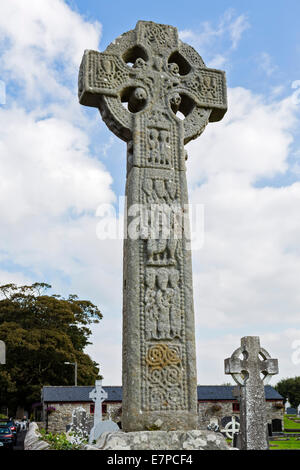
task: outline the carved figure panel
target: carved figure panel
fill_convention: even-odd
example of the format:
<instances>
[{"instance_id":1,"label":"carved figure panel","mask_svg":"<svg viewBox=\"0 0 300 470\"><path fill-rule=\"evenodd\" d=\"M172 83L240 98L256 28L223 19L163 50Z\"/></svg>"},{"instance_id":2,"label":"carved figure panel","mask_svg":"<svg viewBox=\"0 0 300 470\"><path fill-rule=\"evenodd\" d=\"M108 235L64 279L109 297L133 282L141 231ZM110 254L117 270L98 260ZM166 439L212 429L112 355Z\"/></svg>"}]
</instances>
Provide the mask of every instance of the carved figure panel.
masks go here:
<instances>
[{"instance_id":1,"label":"carved figure panel","mask_svg":"<svg viewBox=\"0 0 300 470\"><path fill-rule=\"evenodd\" d=\"M163 204L165 203L170 204L176 200L177 191L176 184L173 178L166 176L165 179L163 174L160 178L155 178L145 177L143 184L143 190L146 195L146 202L151 204L156 203Z\"/></svg>"},{"instance_id":2,"label":"carved figure panel","mask_svg":"<svg viewBox=\"0 0 300 470\"><path fill-rule=\"evenodd\" d=\"M169 340L182 337L182 322L183 316L181 312L181 308L180 289L179 285L180 275L178 270L174 268L169 269L165 268L146 268L145 283L146 287L145 294L145 336L146 340L160 339L165 339Z\"/></svg>"},{"instance_id":3,"label":"carved figure panel","mask_svg":"<svg viewBox=\"0 0 300 470\"><path fill-rule=\"evenodd\" d=\"M148 128L147 133L148 137L147 141L148 145L147 153L148 157L146 162L146 166L157 168L172 168L172 158L170 144L170 133L166 130L153 127L152 128Z\"/></svg>"}]
</instances>

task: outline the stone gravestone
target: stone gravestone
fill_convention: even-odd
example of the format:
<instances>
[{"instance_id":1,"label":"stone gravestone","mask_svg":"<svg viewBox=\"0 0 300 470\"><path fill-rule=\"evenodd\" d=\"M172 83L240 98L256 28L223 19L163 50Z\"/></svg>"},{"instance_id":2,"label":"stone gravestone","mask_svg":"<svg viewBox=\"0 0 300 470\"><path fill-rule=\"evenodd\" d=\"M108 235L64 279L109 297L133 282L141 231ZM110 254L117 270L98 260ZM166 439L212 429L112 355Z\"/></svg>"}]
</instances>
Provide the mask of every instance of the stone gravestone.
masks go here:
<instances>
[{"instance_id":1,"label":"stone gravestone","mask_svg":"<svg viewBox=\"0 0 300 470\"><path fill-rule=\"evenodd\" d=\"M225 373L230 374L239 386L240 404L240 448L244 450L252 450L250 449L263 450L268 449L268 439L265 396L264 383L267 383L271 376L278 373L278 359L271 359L269 353L261 347L259 337L253 336L249 336L241 338L241 347L235 350L231 357L225 360Z\"/></svg>"},{"instance_id":2,"label":"stone gravestone","mask_svg":"<svg viewBox=\"0 0 300 470\"><path fill-rule=\"evenodd\" d=\"M5 344L1 339L0 341L0 364L6 364L6 348Z\"/></svg>"},{"instance_id":3,"label":"stone gravestone","mask_svg":"<svg viewBox=\"0 0 300 470\"><path fill-rule=\"evenodd\" d=\"M102 421L102 405L103 401L107 399L108 396L102 386L102 380L97 380L95 384L95 388L90 392L89 397L93 400L95 404L94 413L94 425L90 433L89 442L91 444L98 439L103 432L110 432L119 431L119 428L117 424L111 420Z\"/></svg>"},{"instance_id":4,"label":"stone gravestone","mask_svg":"<svg viewBox=\"0 0 300 470\"><path fill-rule=\"evenodd\" d=\"M297 416L300 417L300 405L299 403L297 410Z\"/></svg>"},{"instance_id":5,"label":"stone gravestone","mask_svg":"<svg viewBox=\"0 0 300 470\"><path fill-rule=\"evenodd\" d=\"M288 409L291 408L291 405L288 399L287 398L287 402L286 400L284 407L285 405L285 414L289 413L288 412Z\"/></svg>"},{"instance_id":6,"label":"stone gravestone","mask_svg":"<svg viewBox=\"0 0 300 470\"><path fill-rule=\"evenodd\" d=\"M68 438L72 443L77 444L81 444L88 440L89 430L89 424L86 411L82 406L79 406L74 409L72 413L72 422L69 429L67 433Z\"/></svg>"},{"instance_id":7,"label":"stone gravestone","mask_svg":"<svg viewBox=\"0 0 300 470\"><path fill-rule=\"evenodd\" d=\"M127 213L124 246L123 289L123 374L122 427L123 431L162 430L189 430L197 428L197 388L191 256L188 224L178 223L178 217L187 219L188 194L187 189L184 145L201 134L208 123L221 120L227 110L225 72L207 68L202 59L193 48L179 40L177 28L140 20L134 29L123 34L111 43L103 53L91 50L85 50L79 73L79 100L81 104L99 108L102 118L112 132L127 143L127 174L126 183ZM153 216L169 214L168 224L158 223L155 230L149 230L149 218ZM166 235L164 226L169 224L170 233ZM135 231L138 214L142 220Z\"/></svg>"}]
</instances>

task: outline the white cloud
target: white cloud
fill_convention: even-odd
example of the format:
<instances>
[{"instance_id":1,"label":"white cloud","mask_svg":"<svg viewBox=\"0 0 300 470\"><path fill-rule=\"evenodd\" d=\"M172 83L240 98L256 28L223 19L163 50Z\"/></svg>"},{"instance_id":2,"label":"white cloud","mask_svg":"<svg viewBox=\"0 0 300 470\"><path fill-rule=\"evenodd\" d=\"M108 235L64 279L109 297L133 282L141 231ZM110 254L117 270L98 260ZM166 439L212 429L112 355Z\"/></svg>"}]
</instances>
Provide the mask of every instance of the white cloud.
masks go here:
<instances>
[{"instance_id":1,"label":"white cloud","mask_svg":"<svg viewBox=\"0 0 300 470\"><path fill-rule=\"evenodd\" d=\"M230 179L238 173L239 177L234 180L235 185L244 185L243 177L249 183L262 176L272 176L276 173L285 171L287 167L287 158L290 145L293 139L292 131L296 123L296 106L293 101L293 95L283 100L266 103L262 96L256 95L249 90L242 88L228 89L228 111L221 122L209 125L200 139L192 142L187 149L192 158L188 161L189 179L191 183L208 176L222 176L220 183L224 180L224 184L229 185L230 181L225 181L226 177Z\"/></svg>"},{"instance_id":2,"label":"white cloud","mask_svg":"<svg viewBox=\"0 0 300 470\"><path fill-rule=\"evenodd\" d=\"M99 41L101 30L100 24L96 22L92 24L84 21L80 15L74 12L61 0L20 0L4 0L1 4L0 31L0 38L3 42L1 57L3 70L9 80L15 80L25 89L27 97L37 102L44 96L51 96L57 99L66 99L70 92L67 87L63 86L66 81L73 80L74 73L77 74L80 62L84 48L97 48Z\"/></svg>"},{"instance_id":3,"label":"white cloud","mask_svg":"<svg viewBox=\"0 0 300 470\"><path fill-rule=\"evenodd\" d=\"M232 10L227 13L227 15L228 29L230 33L230 37L232 42L232 48L235 49L241 39L243 32L247 30L249 27L247 16L243 14L235 18L234 17L234 11ZM226 28L226 23L225 25L225 30Z\"/></svg>"},{"instance_id":4,"label":"white cloud","mask_svg":"<svg viewBox=\"0 0 300 470\"><path fill-rule=\"evenodd\" d=\"M242 37L242 34L250 27L246 14L237 15L233 9L229 9L221 16L217 25L212 25L209 21L202 22L198 30L199 31L185 30L179 31L179 36L182 41L188 42L202 53L205 58L209 67L215 68L223 66L228 59L231 52L236 49ZM223 54L219 52L223 50Z\"/></svg>"},{"instance_id":5,"label":"white cloud","mask_svg":"<svg viewBox=\"0 0 300 470\"><path fill-rule=\"evenodd\" d=\"M229 112L220 123L210 124L200 139L189 144L188 172L192 202L205 204L204 247L193 255L196 316L199 327L220 328L250 328L257 327L259 331L269 328L271 333L275 328L297 325L299 321L300 299L298 284L300 272L300 253L299 246L300 224L299 214L300 186L299 182L284 187L256 186L257 180L283 174L288 168L288 159L293 137L293 131L299 123L293 95L283 100L266 103L261 98L248 90L238 88L229 90Z\"/></svg>"},{"instance_id":6,"label":"white cloud","mask_svg":"<svg viewBox=\"0 0 300 470\"><path fill-rule=\"evenodd\" d=\"M111 189L112 178L102 164L91 152L89 134L92 122L87 123L84 112L77 99L77 78L80 61L85 48L98 48L101 30L101 24L87 22L60 0L26 1L10 0L2 2L0 24L0 52L3 77L6 83L7 95L6 105L0 108L0 158L1 172L0 195L2 203L0 209L1 225L2 229L0 259L3 268L0 272L0 283L14 282L19 283L43 281L52 283L54 292L66 294L72 292L96 302L108 316L109 306L115 307L114 300L121 302L121 288L119 297L115 295L114 286L122 281L117 274L116 260L121 251L121 242L100 243L96 236L96 210L99 204L114 202L115 196Z\"/></svg>"},{"instance_id":7,"label":"white cloud","mask_svg":"<svg viewBox=\"0 0 300 470\"><path fill-rule=\"evenodd\" d=\"M87 347L87 352L94 358L96 357L101 359L101 373L104 379L104 384L109 385L122 385L122 378L121 374L122 366L122 320L121 309L118 313L118 317L116 316L112 322L109 316L109 312L101 321L101 325L96 326L93 330L93 344Z\"/></svg>"},{"instance_id":8,"label":"white cloud","mask_svg":"<svg viewBox=\"0 0 300 470\"><path fill-rule=\"evenodd\" d=\"M73 210L77 215L81 212L89 210L95 211L98 204L102 202L110 202L114 196L109 188L112 180L110 176L104 169L101 163L90 155L88 138L81 129L74 126L71 122L54 117L40 119L32 113L26 113L23 109L17 108L10 109L0 109L0 139L2 175L4 179L0 186L2 204L0 210L2 218L13 223L17 222L33 214L47 214L50 223L51 217L58 217L66 214L67 210Z\"/></svg>"},{"instance_id":9,"label":"white cloud","mask_svg":"<svg viewBox=\"0 0 300 470\"><path fill-rule=\"evenodd\" d=\"M275 385L280 380L284 378L297 376L300 372L300 365L293 362L293 354L296 350L293 347L293 342L300 339L300 329L290 328L284 329L279 333L260 333L257 329L247 327L245 332L240 335L234 334L227 334L211 339L207 339L202 336L198 336L197 347L198 375L198 384L221 384L226 382L230 382L234 383L230 375L225 375L224 370L224 359L230 356L240 345L240 338L243 336L259 336L261 346L268 351L272 358L278 359L279 365L279 373L271 378L270 385Z\"/></svg>"},{"instance_id":10,"label":"white cloud","mask_svg":"<svg viewBox=\"0 0 300 470\"><path fill-rule=\"evenodd\" d=\"M265 74L269 77L275 73L278 69L277 65L275 65L271 56L271 55L266 52L261 52L257 60L259 64L259 67L263 70Z\"/></svg>"}]
</instances>

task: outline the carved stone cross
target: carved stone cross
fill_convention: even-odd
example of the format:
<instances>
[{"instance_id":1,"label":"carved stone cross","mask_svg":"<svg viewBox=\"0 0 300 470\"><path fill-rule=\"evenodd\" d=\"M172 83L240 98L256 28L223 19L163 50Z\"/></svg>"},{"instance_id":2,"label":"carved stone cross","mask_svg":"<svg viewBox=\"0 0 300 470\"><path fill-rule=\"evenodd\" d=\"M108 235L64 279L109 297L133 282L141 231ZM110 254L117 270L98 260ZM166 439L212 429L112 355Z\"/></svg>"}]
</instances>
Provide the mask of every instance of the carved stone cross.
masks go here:
<instances>
[{"instance_id":1,"label":"carved stone cross","mask_svg":"<svg viewBox=\"0 0 300 470\"><path fill-rule=\"evenodd\" d=\"M6 350L5 341L4 343L1 339L0 341L0 364L5 364L6 362Z\"/></svg>"},{"instance_id":2,"label":"carved stone cross","mask_svg":"<svg viewBox=\"0 0 300 470\"><path fill-rule=\"evenodd\" d=\"M89 396L95 404L94 413L94 422L102 421L102 402L106 400L108 396L107 392L103 389L102 384L102 380L97 380L95 383L95 387L89 394Z\"/></svg>"},{"instance_id":3,"label":"carved stone cross","mask_svg":"<svg viewBox=\"0 0 300 470\"><path fill-rule=\"evenodd\" d=\"M265 394L264 385L270 380L271 376L278 373L278 359L272 359L267 351L261 347L259 337L253 336L250 336L241 338L241 347L235 350L231 357L225 360L225 373L231 375L240 388L239 392L240 410L240 435L241 449L246 450L254 449L261 450L268 449L268 441Z\"/></svg>"},{"instance_id":4,"label":"carved stone cross","mask_svg":"<svg viewBox=\"0 0 300 470\"><path fill-rule=\"evenodd\" d=\"M99 438L103 432L115 432L119 431L119 427L114 421L108 420L102 421L102 404L108 397L108 393L103 389L102 384L102 380L97 380L95 384L95 388L89 393L89 397L93 400L95 404L94 415L94 424L90 432L89 440L90 444L91 444Z\"/></svg>"},{"instance_id":5,"label":"carved stone cross","mask_svg":"<svg viewBox=\"0 0 300 470\"><path fill-rule=\"evenodd\" d=\"M129 228L136 215L132 209L138 205L147 209L154 205L166 208L179 208L181 216L187 211L188 195L187 191L184 144L200 135L209 121L221 120L227 109L225 73L221 71L206 68L202 59L193 48L179 40L176 28L151 22L139 21L135 29L121 35L102 53L89 50L85 51L79 74L79 100L81 104L98 108L107 126L119 137L127 142L127 178L126 185L127 207L127 227L124 244L123 287L123 382L122 427L126 432L159 428L164 430L197 429L197 388L191 256L188 237L188 227L181 226L175 236L163 237L161 224L155 237L142 229L137 237L130 236ZM170 228L175 230L175 216L170 216Z\"/></svg>"}]
</instances>

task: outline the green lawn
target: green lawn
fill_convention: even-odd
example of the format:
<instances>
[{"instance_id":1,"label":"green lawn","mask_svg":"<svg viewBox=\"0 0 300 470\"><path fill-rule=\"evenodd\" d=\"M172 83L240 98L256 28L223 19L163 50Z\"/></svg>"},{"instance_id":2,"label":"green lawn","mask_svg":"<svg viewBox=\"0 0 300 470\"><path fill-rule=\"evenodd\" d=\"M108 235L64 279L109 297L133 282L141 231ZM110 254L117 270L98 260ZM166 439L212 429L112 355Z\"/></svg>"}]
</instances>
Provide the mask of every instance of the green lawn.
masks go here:
<instances>
[{"instance_id":1,"label":"green lawn","mask_svg":"<svg viewBox=\"0 0 300 470\"><path fill-rule=\"evenodd\" d=\"M300 431L300 423L297 423L292 420L288 419L289 417L293 417L297 419L297 416L295 415L284 415L284 430L287 431L290 429L296 429Z\"/></svg>"},{"instance_id":2,"label":"green lawn","mask_svg":"<svg viewBox=\"0 0 300 470\"><path fill-rule=\"evenodd\" d=\"M296 449L300 450L300 441L297 441L296 438L292 438L292 436L289 441L271 441L271 439L269 443L270 445L270 450L275 450L288 449L292 450ZM271 445L276 445L276 447L271 447Z\"/></svg>"},{"instance_id":3,"label":"green lawn","mask_svg":"<svg viewBox=\"0 0 300 470\"><path fill-rule=\"evenodd\" d=\"M300 450L300 440L296 440L296 438L294 437L290 437L288 441L284 441L272 440L269 441L270 446L270 450L279 450L288 449L292 450L296 449ZM288 419L290 417L298 419L296 415L284 415L284 431L288 433L288 431L293 429L300 433L300 423L297 423L292 420ZM230 439L226 439L228 445L231 445L231 441ZM287 433L285 437L289 437ZM277 446L275 447L271 447L271 445Z\"/></svg>"}]
</instances>

